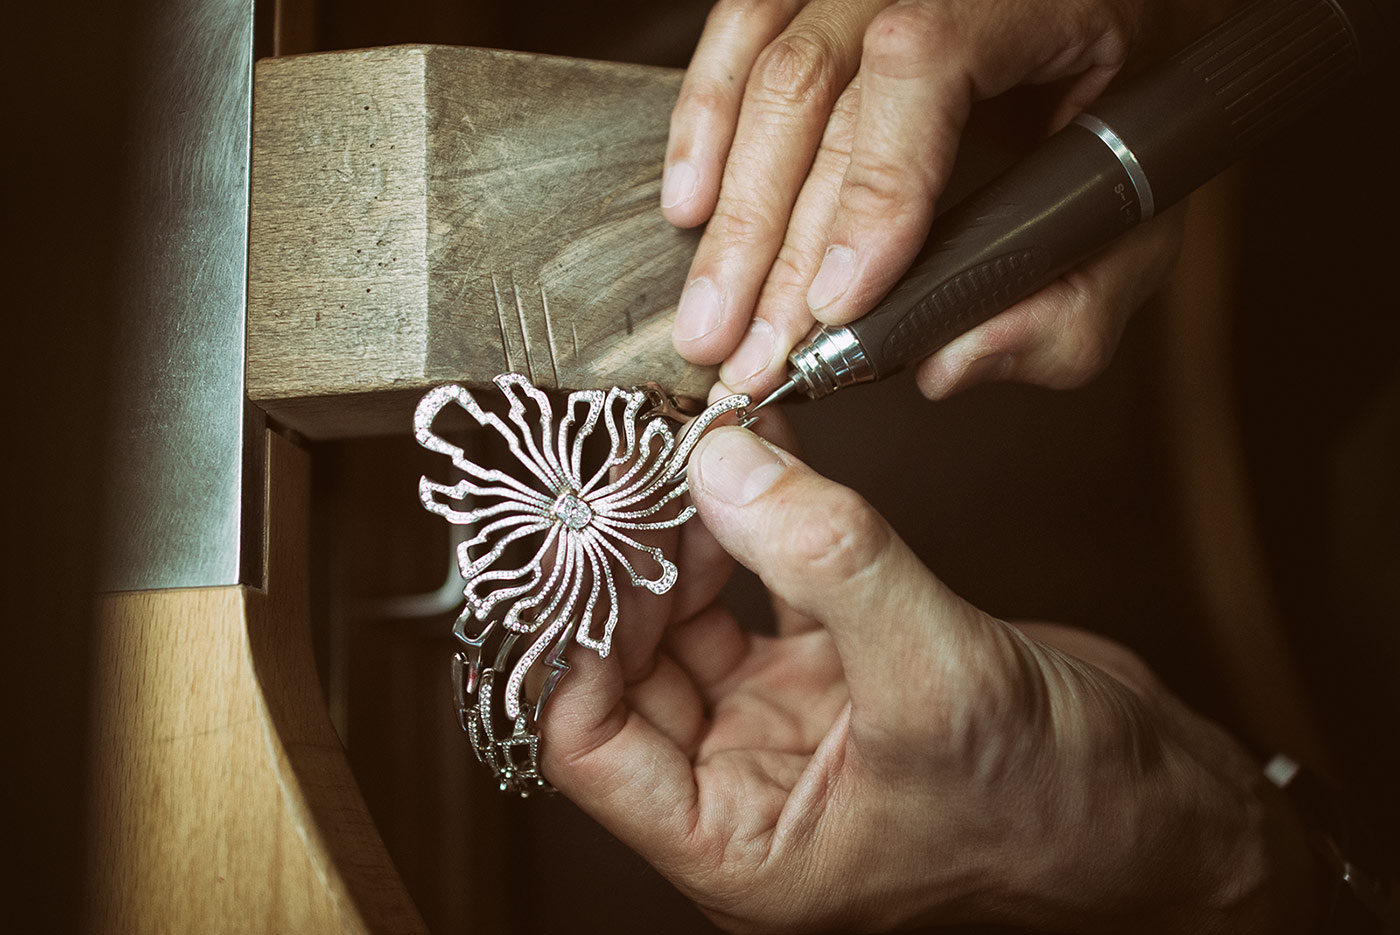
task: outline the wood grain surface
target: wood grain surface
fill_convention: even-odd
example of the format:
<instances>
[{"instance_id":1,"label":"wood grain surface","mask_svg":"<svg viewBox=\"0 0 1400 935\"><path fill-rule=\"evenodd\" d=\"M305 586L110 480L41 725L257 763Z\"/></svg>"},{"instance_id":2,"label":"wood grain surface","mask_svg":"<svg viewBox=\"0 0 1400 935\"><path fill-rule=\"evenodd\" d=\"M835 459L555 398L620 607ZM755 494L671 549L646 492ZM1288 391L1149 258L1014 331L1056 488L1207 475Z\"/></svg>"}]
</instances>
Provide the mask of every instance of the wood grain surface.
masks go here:
<instances>
[{"instance_id":1,"label":"wood grain surface","mask_svg":"<svg viewBox=\"0 0 1400 935\"><path fill-rule=\"evenodd\" d=\"M88 930L97 933L412 933L426 931L389 860L329 720L314 662L308 622L307 531L309 468L305 454L269 432L269 559L267 591L230 587L107 594L99 607L97 728L94 736Z\"/></svg>"},{"instance_id":2,"label":"wood grain surface","mask_svg":"<svg viewBox=\"0 0 1400 935\"><path fill-rule=\"evenodd\" d=\"M686 364L670 347L670 322L698 235L673 229L659 214L659 185L669 114L680 83L680 71L467 48L413 46L263 60L257 64L249 293L248 387L251 398L275 419L314 439L407 431L415 397L444 380L483 385L500 372L519 371L543 387L573 389L656 380L674 392L703 398L713 371Z\"/></svg>"}]
</instances>

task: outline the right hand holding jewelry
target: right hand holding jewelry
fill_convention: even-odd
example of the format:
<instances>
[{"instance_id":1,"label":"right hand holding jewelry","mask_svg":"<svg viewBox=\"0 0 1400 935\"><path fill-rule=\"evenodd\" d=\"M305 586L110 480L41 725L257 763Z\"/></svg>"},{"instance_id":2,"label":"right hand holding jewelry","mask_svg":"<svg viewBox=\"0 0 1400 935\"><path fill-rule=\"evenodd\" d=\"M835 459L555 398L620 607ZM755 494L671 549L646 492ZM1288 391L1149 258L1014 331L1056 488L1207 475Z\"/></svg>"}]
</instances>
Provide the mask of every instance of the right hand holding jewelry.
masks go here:
<instances>
[{"instance_id":1,"label":"right hand holding jewelry","mask_svg":"<svg viewBox=\"0 0 1400 935\"><path fill-rule=\"evenodd\" d=\"M628 628L606 660L583 652L545 717L544 771L558 788L658 868L720 925L738 930L882 929L941 922L996 922L1062 931L1283 933L1306 930L1314 914L1316 885L1301 834L1248 755L1228 735L1181 704L1126 648L1088 633L1044 624L1008 625L965 603L927 570L867 503L746 430L720 427L699 442L688 472L701 519L680 530L678 586L665 596L634 590ZM757 572L773 593L779 631L775 638L747 634L715 600L731 566L726 551Z\"/></svg>"}]
</instances>

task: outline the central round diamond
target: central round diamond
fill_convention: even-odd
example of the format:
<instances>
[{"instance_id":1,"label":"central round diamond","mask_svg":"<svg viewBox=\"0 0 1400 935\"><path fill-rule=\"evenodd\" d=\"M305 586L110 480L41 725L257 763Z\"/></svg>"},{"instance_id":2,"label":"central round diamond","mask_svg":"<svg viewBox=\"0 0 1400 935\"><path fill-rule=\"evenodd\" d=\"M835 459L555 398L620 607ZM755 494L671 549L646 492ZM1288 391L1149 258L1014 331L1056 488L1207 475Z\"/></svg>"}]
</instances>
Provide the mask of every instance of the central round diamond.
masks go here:
<instances>
[{"instance_id":1,"label":"central round diamond","mask_svg":"<svg viewBox=\"0 0 1400 935\"><path fill-rule=\"evenodd\" d=\"M593 517L593 511L587 503L571 492L565 492L559 496L553 505L552 510L553 515L565 524L570 529L577 530L582 528L590 523Z\"/></svg>"}]
</instances>

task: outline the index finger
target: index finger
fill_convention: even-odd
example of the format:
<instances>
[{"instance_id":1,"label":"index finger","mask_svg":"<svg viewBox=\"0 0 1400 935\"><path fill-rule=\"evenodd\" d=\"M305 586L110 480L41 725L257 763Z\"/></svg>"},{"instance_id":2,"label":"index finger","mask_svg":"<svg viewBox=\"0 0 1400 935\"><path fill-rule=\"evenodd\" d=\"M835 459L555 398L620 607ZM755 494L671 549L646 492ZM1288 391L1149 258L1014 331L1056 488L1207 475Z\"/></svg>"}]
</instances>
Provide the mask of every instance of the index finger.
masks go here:
<instances>
[{"instance_id":1,"label":"index finger","mask_svg":"<svg viewBox=\"0 0 1400 935\"><path fill-rule=\"evenodd\" d=\"M719 363L733 351L746 329L762 285L782 243L794 202L808 173L835 102L857 69L863 25L886 0L812 0L754 62L745 90L717 201L695 256L675 319L674 342L680 354L697 363Z\"/></svg>"},{"instance_id":2,"label":"index finger","mask_svg":"<svg viewBox=\"0 0 1400 935\"><path fill-rule=\"evenodd\" d=\"M655 862L675 858L695 823L699 793L690 759L678 744L625 703L622 673L616 659L601 659L591 653L581 654L570 676L560 682L541 721L541 768L550 783L634 849Z\"/></svg>"},{"instance_id":3,"label":"index finger","mask_svg":"<svg viewBox=\"0 0 1400 935\"><path fill-rule=\"evenodd\" d=\"M805 0L768 0L762 3L721 0L712 8L682 83L680 94L672 113L662 186L662 213L677 227L693 227L708 220L718 196L722 172L735 132L745 81L761 51L786 25Z\"/></svg>"}]
</instances>

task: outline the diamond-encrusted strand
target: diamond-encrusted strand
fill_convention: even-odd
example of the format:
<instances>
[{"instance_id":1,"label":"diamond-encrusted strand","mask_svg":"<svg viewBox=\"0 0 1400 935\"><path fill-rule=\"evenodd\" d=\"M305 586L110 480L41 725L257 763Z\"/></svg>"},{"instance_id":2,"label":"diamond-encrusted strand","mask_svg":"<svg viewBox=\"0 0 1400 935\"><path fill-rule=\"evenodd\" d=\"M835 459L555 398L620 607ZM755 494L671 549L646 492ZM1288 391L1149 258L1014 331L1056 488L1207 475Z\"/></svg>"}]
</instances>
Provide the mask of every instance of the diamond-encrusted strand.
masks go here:
<instances>
[{"instance_id":1,"label":"diamond-encrusted strand","mask_svg":"<svg viewBox=\"0 0 1400 935\"><path fill-rule=\"evenodd\" d=\"M684 465L699 438L720 416L749 406L748 396L732 396L718 401L685 426L678 440L666 419L644 413L648 394L636 388L572 392L560 408L557 426L550 398L519 374L503 374L494 381L508 404L505 420L481 408L468 390L455 384L433 388L420 401L414 416L415 437L425 448L448 456L467 477L451 485L420 478L419 498L425 508L450 522L475 527L473 537L457 546L466 605L453 630L462 647L451 659L459 715L477 757L491 768L502 788L524 793L548 787L539 771L538 719L552 690L569 668L563 651L570 640L607 657L619 616L615 568L634 585L659 594L673 588L679 572L658 547L643 544L629 534L677 527L695 515L694 507L684 506L670 519L652 519L687 492ZM431 429L435 418L451 403L465 410L478 424L500 434L522 470L513 473L482 467ZM609 439L606 454L585 480L585 443L601 424ZM542 539L523 564L498 567L516 543L534 537ZM533 702L525 697L529 672L538 664L544 676ZM637 571L636 556L651 558L657 570L653 578ZM473 619L482 624L474 636L468 626Z\"/></svg>"},{"instance_id":2,"label":"diamond-encrusted strand","mask_svg":"<svg viewBox=\"0 0 1400 935\"><path fill-rule=\"evenodd\" d=\"M686 425L667 472L668 479L678 478L686 465L691 452L705 432L722 416L728 413L743 409L747 409L751 402L750 397L740 394L722 398L709 406Z\"/></svg>"}]
</instances>

